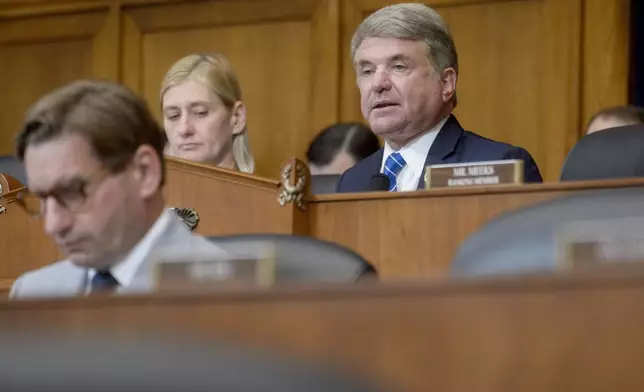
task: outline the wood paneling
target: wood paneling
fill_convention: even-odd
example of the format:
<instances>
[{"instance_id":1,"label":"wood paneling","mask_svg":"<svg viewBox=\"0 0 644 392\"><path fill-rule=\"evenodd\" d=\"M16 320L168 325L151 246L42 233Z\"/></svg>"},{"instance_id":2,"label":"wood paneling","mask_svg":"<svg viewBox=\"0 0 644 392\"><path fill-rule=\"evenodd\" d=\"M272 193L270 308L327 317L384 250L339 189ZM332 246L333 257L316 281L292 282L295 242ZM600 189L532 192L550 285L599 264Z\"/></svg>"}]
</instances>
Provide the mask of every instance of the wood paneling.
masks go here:
<instances>
[{"instance_id":1,"label":"wood paneling","mask_svg":"<svg viewBox=\"0 0 644 392\"><path fill-rule=\"evenodd\" d=\"M0 279L0 297L2 298L6 298L9 294L11 287L13 283L13 279Z\"/></svg>"},{"instance_id":2,"label":"wood paneling","mask_svg":"<svg viewBox=\"0 0 644 392\"><path fill-rule=\"evenodd\" d=\"M401 0L74 0L0 0L0 87L7 92L0 100L6 114L0 121L0 153L11 153L12 141L25 109L44 92L75 79L90 76L121 81L145 96L158 116L159 112L158 92L163 74L174 61L187 53L216 50L230 57L240 77L248 109L250 135L259 175L275 178L282 163L290 156L301 157L311 137L321 128L339 120L363 120L358 103L358 92L349 54L350 39L361 20L376 9ZM533 154L547 180L557 180L564 157L580 136L584 124L593 113L606 106L626 103L628 87L628 0L434 0L425 2L443 15L453 31L460 59L461 71L458 85L459 105L456 112L465 127L485 136L525 147Z\"/></svg>"},{"instance_id":3,"label":"wood paneling","mask_svg":"<svg viewBox=\"0 0 644 392\"><path fill-rule=\"evenodd\" d=\"M306 288L173 297L90 299L76 301L0 302L0 324L4 336L49 336L53 345L58 337L110 337L125 345L156 336L202 342L221 341L268 350L302 360L321 361L354 375L372 379L385 391L406 392L498 392L502 391L551 392L608 391L640 392L644 387L641 365L644 354L644 317L641 309L644 298L644 282L641 273L636 276L580 278L558 277L400 287Z\"/></svg>"},{"instance_id":4,"label":"wood paneling","mask_svg":"<svg viewBox=\"0 0 644 392\"><path fill-rule=\"evenodd\" d=\"M278 181L172 158L167 160L166 182L164 193L168 207L189 208L195 210L200 217L196 231L205 236L256 233L273 233L307 235L309 226L308 215L301 211L291 202L281 206L278 200L280 185ZM3 179L4 196L0 195L0 205L6 207L6 212L0 212L0 294L2 291L3 279L13 279L28 271L42 267L63 258L53 241L45 233L42 220L29 217L15 201L15 196L10 191L21 189L22 185L8 182Z\"/></svg>"},{"instance_id":5,"label":"wood paneling","mask_svg":"<svg viewBox=\"0 0 644 392\"><path fill-rule=\"evenodd\" d=\"M463 241L491 220L504 213L544 201L592 189L644 186L644 180L616 180L524 185L520 186L502 186L477 188L449 189L403 193L375 192L368 194L343 194L315 196L311 198L310 211L310 236L344 245L360 254L375 265L383 279L442 278L448 274L450 265Z\"/></svg>"},{"instance_id":6,"label":"wood paneling","mask_svg":"<svg viewBox=\"0 0 644 392\"><path fill-rule=\"evenodd\" d=\"M246 103L251 146L257 162L257 173L266 176L277 177L281 164L292 155L301 157L315 130L335 121L337 117L338 57L337 36L338 0L306 0L300 1L278 0L254 1L233 1L184 2L180 4L124 8L125 22L123 70L124 81L133 88L140 91L160 118L159 90L164 74L175 61L187 54L208 51L220 52L230 59L239 77Z\"/></svg>"},{"instance_id":7,"label":"wood paneling","mask_svg":"<svg viewBox=\"0 0 644 392\"><path fill-rule=\"evenodd\" d=\"M26 272L47 265L60 258L60 254L55 243L45 233L42 220L30 217L20 208L14 204L10 204L7 208L7 212L0 216L0 268L0 280L7 279L13 279Z\"/></svg>"},{"instance_id":8,"label":"wood paneling","mask_svg":"<svg viewBox=\"0 0 644 392\"><path fill-rule=\"evenodd\" d=\"M294 227L295 206L291 204L280 206L277 198L279 187L279 182L186 161L175 159L169 159L165 192L166 200L169 207L191 208L199 214L200 219L196 231L205 236L258 233L307 234L300 228Z\"/></svg>"},{"instance_id":9,"label":"wood paneling","mask_svg":"<svg viewBox=\"0 0 644 392\"><path fill-rule=\"evenodd\" d=\"M584 56L582 97L583 101L582 120L582 126L586 125L592 116L600 110L610 106L621 105L628 101L628 84L623 82L629 79L629 43L630 21L629 12L631 0L586 0L584 9L583 52Z\"/></svg>"},{"instance_id":10,"label":"wood paneling","mask_svg":"<svg viewBox=\"0 0 644 392\"><path fill-rule=\"evenodd\" d=\"M399 193L379 192L312 196L307 199L307 211L301 211L291 203L280 206L278 200L279 182L185 161L169 160L165 193L168 207L194 208L201 218L196 231L205 236L252 233L287 233L306 235L340 244L354 250L375 266L384 280L445 278L449 273L451 261L464 240L491 220L504 213L539 202L593 189L644 187L644 180L594 181L452 189ZM3 256L0 266L0 278L14 278L24 272L47 264L59 258L55 248L42 229L42 222L28 218L14 203L7 206L7 214L0 214L0 252Z\"/></svg>"},{"instance_id":11,"label":"wood paneling","mask_svg":"<svg viewBox=\"0 0 644 392\"><path fill-rule=\"evenodd\" d=\"M248 108L251 143L257 159L259 174L275 179L286 157L300 156L315 131L337 120L361 120L355 78L349 55L349 41L359 22L372 11L395 1L383 0L54 0L0 1L0 108L0 155L13 152L13 140L28 106L47 91L78 78L95 77L119 80L146 96L154 112L159 113L158 93L163 75L173 62L187 53L214 50L230 57L240 77ZM535 157L548 181L556 179L567 151L578 138L584 122L596 109L625 102L627 88L628 0L435 0L426 2L443 15L452 28L461 61L458 116L466 128L498 140L525 146ZM387 201L401 207L384 207L379 200L312 202L311 219L297 212L297 233L309 231L302 222L312 219L311 234L353 247L381 266L384 276L432 275L449 261L461 239L499 212L555 195L545 188L525 196L435 196ZM435 234L443 242L429 250L410 219L421 216L453 222L451 234ZM246 225L228 220L216 233L276 228L259 216ZM408 225L393 234L400 244L386 248L384 218ZM172 200L201 200L202 195L190 195L190 179L168 192ZM36 253L24 264L16 253L18 268L3 266L8 277L46 260ZM410 257L401 264L398 251L433 255L435 266L426 268L424 259ZM220 208L241 197L242 187L229 195L213 196ZM478 219L459 211L462 203L472 203ZM245 196L251 209L257 196ZM277 219L273 214L262 211L267 219ZM206 186L207 191L216 194L218 188ZM22 223L15 223L24 230L33 230ZM10 246L10 236L1 247ZM16 249L32 251L35 246ZM266 193L266 200L278 196ZM0 216L0 220L17 219Z\"/></svg>"},{"instance_id":12,"label":"wood paneling","mask_svg":"<svg viewBox=\"0 0 644 392\"><path fill-rule=\"evenodd\" d=\"M14 136L19 131L26 109L39 97L55 88L79 78L98 76L107 78L116 76L114 64L106 61L104 54L109 54L111 46L107 35L111 30L104 30L109 13L106 7L85 7L73 13L49 13L32 15L0 10L0 83L2 90L0 97L0 105L3 109L3 114L0 118L0 154L13 154Z\"/></svg>"}]
</instances>

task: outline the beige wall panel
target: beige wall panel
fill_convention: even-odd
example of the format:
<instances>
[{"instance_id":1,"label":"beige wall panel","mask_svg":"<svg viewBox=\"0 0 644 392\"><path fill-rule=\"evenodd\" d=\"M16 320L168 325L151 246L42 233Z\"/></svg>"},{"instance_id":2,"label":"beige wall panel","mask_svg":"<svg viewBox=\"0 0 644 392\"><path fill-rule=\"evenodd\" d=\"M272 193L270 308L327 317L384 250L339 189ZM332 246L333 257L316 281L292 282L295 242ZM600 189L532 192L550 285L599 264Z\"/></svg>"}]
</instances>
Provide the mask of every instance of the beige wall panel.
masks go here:
<instances>
[{"instance_id":1,"label":"beige wall panel","mask_svg":"<svg viewBox=\"0 0 644 392\"><path fill-rule=\"evenodd\" d=\"M338 86L337 43L331 45L327 41L337 35L337 1L308 1L294 2L270 1L222 1L126 9L123 69L124 82L141 92L161 121L159 95L160 85L164 75L173 62L190 53L209 51L220 52L230 59L239 77L247 107L248 121L251 145L256 161L256 173L274 178L278 176L281 165L292 155L302 157L309 140L319 127L329 124L337 119ZM322 68L318 64L331 61L333 66Z\"/></svg>"},{"instance_id":2,"label":"beige wall panel","mask_svg":"<svg viewBox=\"0 0 644 392\"><path fill-rule=\"evenodd\" d=\"M458 87L459 104L456 113L465 128L490 138L524 147L534 156L546 180L556 180L565 157L578 130L581 20L581 0L511 1L443 1L427 2L442 15L450 26L457 46L460 69ZM360 20L378 8L394 2L373 0L356 0L344 3L343 38L345 45L342 82L343 102L342 118L347 119L361 119L353 71L349 55L349 41Z\"/></svg>"},{"instance_id":3,"label":"beige wall panel","mask_svg":"<svg viewBox=\"0 0 644 392\"><path fill-rule=\"evenodd\" d=\"M13 154L14 136L19 131L26 109L44 94L60 86L80 78L90 77L96 74L109 77L109 65L94 63L95 49L109 47L108 40L100 34L108 13L106 9L64 13L66 14L10 16L0 14L0 84L2 92L0 96L0 105L3 109L3 114L0 118L0 154Z\"/></svg>"}]
</instances>

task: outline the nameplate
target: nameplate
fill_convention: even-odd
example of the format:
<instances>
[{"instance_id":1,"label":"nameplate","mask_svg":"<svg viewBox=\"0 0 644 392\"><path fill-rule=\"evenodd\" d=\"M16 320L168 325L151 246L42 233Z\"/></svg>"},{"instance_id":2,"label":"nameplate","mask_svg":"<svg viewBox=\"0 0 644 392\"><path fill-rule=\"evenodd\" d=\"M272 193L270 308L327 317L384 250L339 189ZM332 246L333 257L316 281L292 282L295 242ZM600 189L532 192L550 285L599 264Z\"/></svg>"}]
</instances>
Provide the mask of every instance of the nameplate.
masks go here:
<instances>
[{"instance_id":1,"label":"nameplate","mask_svg":"<svg viewBox=\"0 0 644 392\"><path fill-rule=\"evenodd\" d=\"M632 265L644 270L644 217L635 216L626 218L593 220L570 222L562 225L555 231L556 245L556 258L558 270L576 270L609 265Z\"/></svg>"},{"instance_id":2,"label":"nameplate","mask_svg":"<svg viewBox=\"0 0 644 392\"><path fill-rule=\"evenodd\" d=\"M487 186L505 184L522 184L524 171L523 166L523 160L503 160L499 161L479 162L466 163L432 165L426 166L425 173L425 179L426 189L480 186Z\"/></svg>"},{"instance_id":3,"label":"nameplate","mask_svg":"<svg viewBox=\"0 0 644 392\"><path fill-rule=\"evenodd\" d=\"M237 257L226 259L216 259L206 256L187 255L181 258L161 258L157 264L156 273L157 291L198 291L225 288L270 287L275 283L275 259L270 257Z\"/></svg>"}]
</instances>

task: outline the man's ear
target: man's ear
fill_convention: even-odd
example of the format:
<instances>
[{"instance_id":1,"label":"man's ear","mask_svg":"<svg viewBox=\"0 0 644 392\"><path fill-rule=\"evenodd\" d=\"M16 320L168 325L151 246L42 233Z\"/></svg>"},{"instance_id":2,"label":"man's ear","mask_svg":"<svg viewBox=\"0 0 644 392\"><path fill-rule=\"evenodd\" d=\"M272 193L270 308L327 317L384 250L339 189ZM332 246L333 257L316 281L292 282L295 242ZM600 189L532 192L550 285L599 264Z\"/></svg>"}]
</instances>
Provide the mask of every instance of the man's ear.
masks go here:
<instances>
[{"instance_id":1,"label":"man's ear","mask_svg":"<svg viewBox=\"0 0 644 392\"><path fill-rule=\"evenodd\" d=\"M134 178L139 185L139 190L141 198L148 199L158 192L161 185L163 169L160 157L154 148L149 145L141 145L136 151L132 161L134 168Z\"/></svg>"},{"instance_id":2,"label":"man's ear","mask_svg":"<svg viewBox=\"0 0 644 392\"><path fill-rule=\"evenodd\" d=\"M454 68L449 67L445 69L442 73L441 77L442 93L442 98L445 103L451 101L455 93L456 89L457 78L457 74Z\"/></svg>"},{"instance_id":3,"label":"man's ear","mask_svg":"<svg viewBox=\"0 0 644 392\"><path fill-rule=\"evenodd\" d=\"M246 127L246 110L245 106L242 101L237 101L234 105L231 112L231 119L232 131L233 135L237 135L241 133Z\"/></svg>"}]
</instances>

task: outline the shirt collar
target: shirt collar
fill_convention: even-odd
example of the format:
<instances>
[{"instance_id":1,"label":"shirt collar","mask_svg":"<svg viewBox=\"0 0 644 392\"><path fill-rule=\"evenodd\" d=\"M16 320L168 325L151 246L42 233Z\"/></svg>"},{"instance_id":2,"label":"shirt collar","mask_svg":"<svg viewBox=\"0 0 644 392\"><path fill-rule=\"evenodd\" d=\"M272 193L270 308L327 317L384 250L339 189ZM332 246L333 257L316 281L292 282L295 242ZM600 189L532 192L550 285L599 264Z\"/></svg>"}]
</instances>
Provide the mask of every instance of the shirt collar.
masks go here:
<instances>
[{"instance_id":1,"label":"shirt collar","mask_svg":"<svg viewBox=\"0 0 644 392\"><path fill-rule=\"evenodd\" d=\"M431 147L437 135L449 118L450 114L439 121L436 125L426 132L412 140L406 145L397 150L403 157L407 163L406 167L410 168L415 172L420 173L425 163ZM384 164L388 156L395 151L389 144L389 143L385 141L384 152L381 167L381 171L383 170Z\"/></svg>"},{"instance_id":2,"label":"shirt collar","mask_svg":"<svg viewBox=\"0 0 644 392\"><path fill-rule=\"evenodd\" d=\"M158 239L166 230L171 222L173 213L170 209L166 209L157 219L145 235L131 250L123 259L110 268L110 272L117 281L120 287L128 287L131 283L136 273ZM90 282L96 272L96 270L90 269L88 273Z\"/></svg>"}]
</instances>

